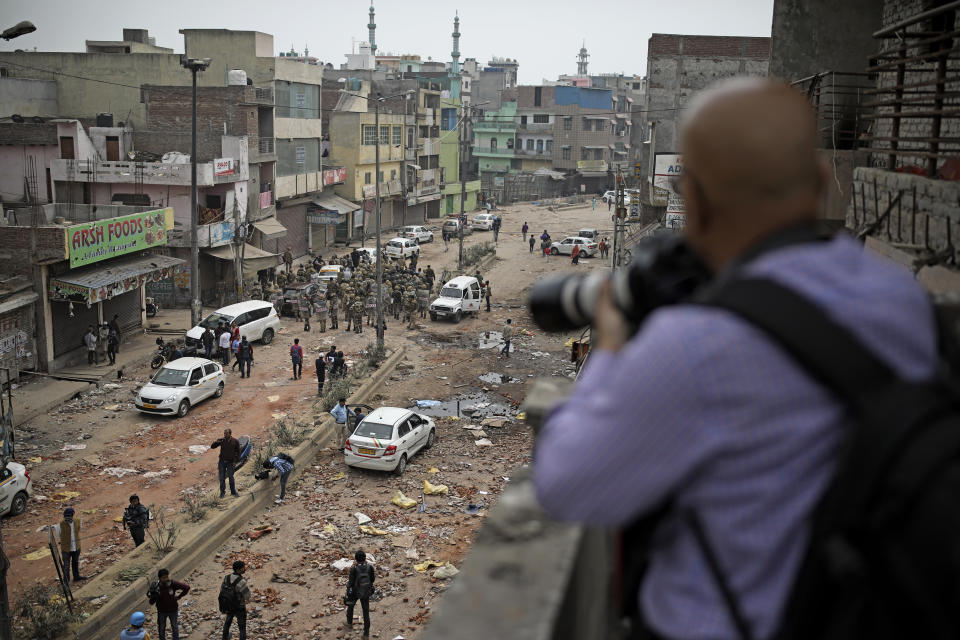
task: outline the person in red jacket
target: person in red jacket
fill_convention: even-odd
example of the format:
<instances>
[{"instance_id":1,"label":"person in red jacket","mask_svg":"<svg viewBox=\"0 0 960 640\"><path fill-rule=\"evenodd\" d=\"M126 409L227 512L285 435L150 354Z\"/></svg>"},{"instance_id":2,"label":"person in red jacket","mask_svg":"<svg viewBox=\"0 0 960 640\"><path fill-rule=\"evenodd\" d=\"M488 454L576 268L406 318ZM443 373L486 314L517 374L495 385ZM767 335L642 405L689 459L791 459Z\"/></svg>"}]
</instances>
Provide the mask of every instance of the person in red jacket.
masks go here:
<instances>
[{"instance_id":1,"label":"person in red jacket","mask_svg":"<svg viewBox=\"0 0 960 640\"><path fill-rule=\"evenodd\" d=\"M150 604L155 604L157 608L157 620L159 640L166 640L166 625L169 620L172 634L172 640L179 640L178 615L178 601L189 592L190 586L184 583L172 580L167 569L161 568L158 572L158 581L151 585L148 595Z\"/></svg>"}]
</instances>

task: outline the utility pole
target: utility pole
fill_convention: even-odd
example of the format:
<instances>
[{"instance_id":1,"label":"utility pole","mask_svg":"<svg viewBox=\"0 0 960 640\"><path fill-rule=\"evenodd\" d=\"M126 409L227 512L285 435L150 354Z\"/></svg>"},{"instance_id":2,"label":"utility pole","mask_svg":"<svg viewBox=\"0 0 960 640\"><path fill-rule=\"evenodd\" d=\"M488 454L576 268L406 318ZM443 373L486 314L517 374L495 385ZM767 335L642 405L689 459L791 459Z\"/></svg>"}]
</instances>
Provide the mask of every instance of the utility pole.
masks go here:
<instances>
[{"instance_id":1,"label":"utility pole","mask_svg":"<svg viewBox=\"0 0 960 640\"><path fill-rule=\"evenodd\" d=\"M624 223L627 211L626 207L624 181L621 171L618 166L615 185L616 192L615 201L616 203L614 217L614 232L612 252L612 269L615 270L620 266L620 252L622 248L623 239Z\"/></svg>"},{"instance_id":2,"label":"utility pole","mask_svg":"<svg viewBox=\"0 0 960 640\"><path fill-rule=\"evenodd\" d=\"M458 239L459 243L458 252L458 272L462 271L463 267L463 246L464 228L466 216L465 212L466 184L465 163L464 161L466 148L465 133L468 129L466 126L469 115L469 107L462 104L461 111L461 118L460 129L458 136L459 167L461 187L460 210L460 218L458 226Z\"/></svg>"},{"instance_id":3,"label":"utility pole","mask_svg":"<svg viewBox=\"0 0 960 640\"><path fill-rule=\"evenodd\" d=\"M376 141L375 148L375 208L376 256L376 337L378 350L384 348L383 311L382 289L383 269L383 262L381 254L381 210L380 187L380 135L379 114L380 96L375 93L371 82L371 92L374 96Z\"/></svg>"},{"instance_id":4,"label":"utility pole","mask_svg":"<svg viewBox=\"0 0 960 640\"><path fill-rule=\"evenodd\" d=\"M192 130L191 153L191 326L200 325L202 312L202 304L200 298L198 231L197 174L197 73L208 68L210 64L210 58L199 59L182 56L181 65L191 71L192 77Z\"/></svg>"}]
</instances>

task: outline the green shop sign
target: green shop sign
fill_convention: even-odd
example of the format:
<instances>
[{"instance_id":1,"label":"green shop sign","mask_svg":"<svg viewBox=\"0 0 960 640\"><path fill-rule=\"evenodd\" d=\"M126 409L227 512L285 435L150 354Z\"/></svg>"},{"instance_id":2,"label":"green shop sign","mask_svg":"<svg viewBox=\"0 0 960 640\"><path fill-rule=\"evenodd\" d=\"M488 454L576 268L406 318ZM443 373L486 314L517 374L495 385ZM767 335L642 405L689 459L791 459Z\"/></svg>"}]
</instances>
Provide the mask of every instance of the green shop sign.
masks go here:
<instances>
[{"instance_id":1,"label":"green shop sign","mask_svg":"<svg viewBox=\"0 0 960 640\"><path fill-rule=\"evenodd\" d=\"M166 244L167 238L167 230L173 226L173 208L166 208L72 226L67 229L70 265L73 268Z\"/></svg>"}]
</instances>

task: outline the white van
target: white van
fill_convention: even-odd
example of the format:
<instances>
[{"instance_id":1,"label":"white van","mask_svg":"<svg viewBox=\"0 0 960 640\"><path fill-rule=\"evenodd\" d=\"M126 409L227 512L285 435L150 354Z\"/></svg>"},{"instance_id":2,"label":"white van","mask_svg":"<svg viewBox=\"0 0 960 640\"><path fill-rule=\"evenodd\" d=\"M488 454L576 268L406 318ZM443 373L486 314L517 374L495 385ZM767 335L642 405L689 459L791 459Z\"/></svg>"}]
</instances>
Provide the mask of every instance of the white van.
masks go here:
<instances>
[{"instance_id":1,"label":"white van","mask_svg":"<svg viewBox=\"0 0 960 640\"><path fill-rule=\"evenodd\" d=\"M241 337L246 336L249 342L260 340L263 344L270 344L280 326L280 320L276 310L271 302L260 300L249 300L221 308L208 316L198 325L189 330L186 335L186 345L195 347L202 351L203 347L200 339L207 326L214 332L221 321L226 327L233 323L237 324L240 329Z\"/></svg>"},{"instance_id":2,"label":"white van","mask_svg":"<svg viewBox=\"0 0 960 640\"><path fill-rule=\"evenodd\" d=\"M415 254L419 254L420 248L416 241L411 239L406 238L396 237L386 243L385 252L388 257L396 259L399 258L406 258L411 255Z\"/></svg>"},{"instance_id":3,"label":"white van","mask_svg":"<svg viewBox=\"0 0 960 640\"><path fill-rule=\"evenodd\" d=\"M481 304L481 291L479 281L473 276L459 276L444 284L440 291L440 296L431 303L429 311L431 320L436 320L440 318L453 318L454 322L459 322L465 314L479 312Z\"/></svg>"}]
</instances>

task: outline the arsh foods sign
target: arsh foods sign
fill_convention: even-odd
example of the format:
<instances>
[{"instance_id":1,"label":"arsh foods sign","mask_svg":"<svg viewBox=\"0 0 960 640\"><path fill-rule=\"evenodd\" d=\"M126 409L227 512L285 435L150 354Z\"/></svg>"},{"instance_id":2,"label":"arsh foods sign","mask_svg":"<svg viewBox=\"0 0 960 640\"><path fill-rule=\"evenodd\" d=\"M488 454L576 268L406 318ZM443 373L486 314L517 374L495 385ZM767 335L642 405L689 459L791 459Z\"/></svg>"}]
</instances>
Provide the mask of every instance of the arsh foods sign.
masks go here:
<instances>
[{"instance_id":1,"label":"arsh foods sign","mask_svg":"<svg viewBox=\"0 0 960 640\"><path fill-rule=\"evenodd\" d=\"M67 230L70 264L73 268L127 254L166 244L167 240L167 229L172 226L173 208L167 208L71 226Z\"/></svg>"}]
</instances>

